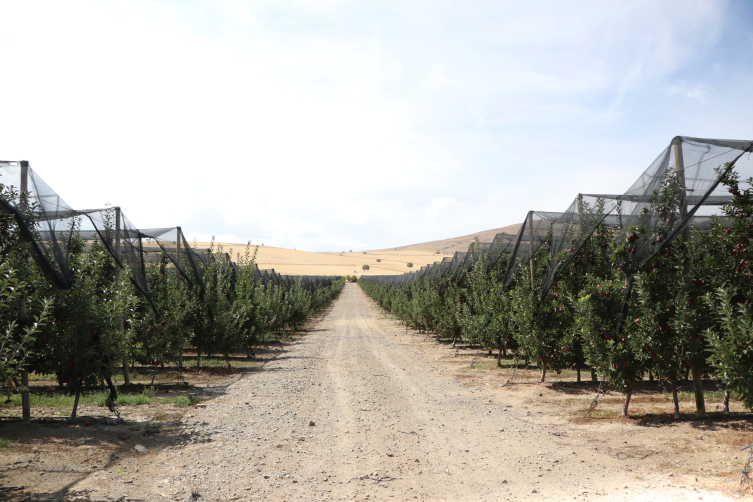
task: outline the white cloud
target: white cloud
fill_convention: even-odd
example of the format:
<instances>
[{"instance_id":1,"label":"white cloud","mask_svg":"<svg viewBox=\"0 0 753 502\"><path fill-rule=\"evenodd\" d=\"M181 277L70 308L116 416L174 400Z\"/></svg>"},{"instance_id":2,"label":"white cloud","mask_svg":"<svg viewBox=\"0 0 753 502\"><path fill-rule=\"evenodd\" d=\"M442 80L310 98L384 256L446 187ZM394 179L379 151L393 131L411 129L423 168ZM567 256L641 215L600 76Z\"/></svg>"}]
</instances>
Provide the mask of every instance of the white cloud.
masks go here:
<instances>
[{"instance_id":1,"label":"white cloud","mask_svg":"<svg viewBox=\"0 0 753 502\"><path fill-rule=\"evenodd\" d=\"M671 117L647 130L646 114L661 113L651 102L657 96L684 96L705 104L719 99L716 85L696 75L677 77L678 72L700 73L694 64L719 43L725 21L726 2L501 2L358 2L339 0L312 2L93 2L3 3L0 7L0 54L5 76L0 83L0 158L26 159L73 207L92 207L108 202L120 205L133 222L146 228L180 224L186 233L309 249L383 247L462 234L519 221L528 209L564 209L575 194L598 179L609 186L597 191L616 191L625 178L632 180L675 133ZM608 168L631 170L634 175L610 174Z\"/></svg>"},{"instance_id":2,"label":"white cloud","mask_svg":"<svg viewBox=\"0 0 753 502\"><path fill-rule=\"evenodd\" d=\"M702 104L706 102L706 96L710 90L710 86L701 83L691 84L685 81L679 81L668 88L667 93L668 96L676 96L678 95L683 97L697 100Z\"/></svg>"}]
</instances>

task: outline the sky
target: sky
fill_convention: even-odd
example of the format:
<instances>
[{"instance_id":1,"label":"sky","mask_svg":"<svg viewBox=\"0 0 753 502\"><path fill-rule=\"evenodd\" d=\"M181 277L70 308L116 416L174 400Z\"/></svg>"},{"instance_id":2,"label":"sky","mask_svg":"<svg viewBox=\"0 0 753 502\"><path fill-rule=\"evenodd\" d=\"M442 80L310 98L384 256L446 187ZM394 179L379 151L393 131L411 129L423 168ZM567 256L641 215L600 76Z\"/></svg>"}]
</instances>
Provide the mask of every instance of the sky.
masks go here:
<instances>
[{"instance_id":1,"label":"sky","mask_svg":"<svg viewBox=\"0 0 753 502\"><path fill-rule=\"evenodd\" d=\"M753 139L753 4L745 1L570 1L318 0L32 1L0 0L0 160L25 160L71 206L78 209L116 205L139 228L181 226L188 239L260 244L316 251L380 249L457 236L521 222L529 210L564 211L579 193L623 193L676 135L736 139Z\"/></svg>"}]
</instances>

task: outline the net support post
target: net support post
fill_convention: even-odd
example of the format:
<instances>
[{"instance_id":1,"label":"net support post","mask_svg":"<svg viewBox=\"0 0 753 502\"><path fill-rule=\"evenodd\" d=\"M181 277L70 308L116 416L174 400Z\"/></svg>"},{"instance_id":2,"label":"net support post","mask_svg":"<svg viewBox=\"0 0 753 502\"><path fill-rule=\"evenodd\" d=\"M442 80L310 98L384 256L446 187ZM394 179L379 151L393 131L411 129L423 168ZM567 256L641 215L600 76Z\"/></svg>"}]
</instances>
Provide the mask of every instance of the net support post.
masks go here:
<instances>
[{"instance_id":1,"label":"net support post","mask_svg":"<svg viewBox=\"0 0 753 502\"><path fill-rule=\"evenodd\" d=\"M680 217L684 219L687 214L687 196L685 170L682 146L682 138L678 136L674 138L672 143L675 160L675 168L676 178L681 195L680 208ZM697 413L703 416L706 412L705 407L705 399L703 387L702 376L700 369L696 363L691 362L690 367L693 380L694 395L696 403ZM682 233L682 241L686 243L689 239L689 234L690 226L686 225Z\"/></svg>"},{"instance_id":2,"label":"net support post","mask_svg":"<svg viewBox=\"0 0 753 502\"><path fill-rule=\"evenodd\" d=\"M176 229L176 262L175 260L176 266L176 290L180 285L180 272L179 268L180 260L181 249L182 237L182 231L179 225Z\"/></svg>"},{"instance_id":3,"label":"net support post","mask_svg":"<svg viewBox=\"0 0 753 502\"><path fill-rule=\"evenodd\" d=\"M679 206L681 220L687 215L687 199L686 184L684 160L683 156L682 141L681 137L676 137L673 141L673 148L675 160L675 168L676 178L681 195L680 208ZM682 238L683 242L687 242L689 238L689 226L686 226L682 233Z\"/></svg>"},{"instance_id":4,"label":"net support post","mask_svg":"<svg viewBox=\"0 0 753 502\"><path fill-rule=\"evenodd\" d=\"M583 233L582 222L582 210L583 198L583 194L579 193L577 197L577 201L576 203L577 207L578 223L578 234L579 238Z\"/></svg>"},{"instance_id":5,"label":"net support post","mask_svg":"<svg viewBox=\"0 0 753 502\"><path fill-rule=\"evenodd\" d=\"M116 278L120 279L121 269L120 263L121 261L121 232L122 220L120 207L115 207L115 244L116 270ZM131 385L130 374L128 363L128 358L127 341L125 331L124 319L121 318L119 325L123 347L123 369L124 385Z\"/></svg>"},{"instance_id":6,"label":"net support post","mask_svg":"<svg viewBox=\"0 0 753 502\"><path fill-rule=\"evenodd\" d=\"M179 289L180 285L180 276L181 276L179 267L180 263L181 246L183 238L181 226L177 226L176 231L176 289ZM183 358L184 342L181 337L179 357L179 367L182 371L184 365L183 364Z\"/></svg>"},{"instance_id":7,"label":"net support post","mask_svg":"<svg viewBox=\"0 0 753 502\"><path fill-rule=\"evenodd\" d=\"M29 372L25 368L21 370L21 389L22 411L22 420L28 423L31 419L30 406ZM28 177L29 165L28 161L21 161L20 164L19 202L22 213L26 211L28 198ZM26 314L26 291L23 287L21 302L18 315L19 324L23 330Z\"/></svg>"},{"instance_id":8,"label":"net support post","mask_svg":"<svg viewBox=\"0 0 753 502\"><path fill-rule=\"evenodd\" d=\"M533 290L535 286L534 273L534 245L533 238L534 240L533 221L533 211L529 211L528 217L529 243L529 250L530 258L529 262L531 286L532 290Z\"/></svg>"}]
</instances>

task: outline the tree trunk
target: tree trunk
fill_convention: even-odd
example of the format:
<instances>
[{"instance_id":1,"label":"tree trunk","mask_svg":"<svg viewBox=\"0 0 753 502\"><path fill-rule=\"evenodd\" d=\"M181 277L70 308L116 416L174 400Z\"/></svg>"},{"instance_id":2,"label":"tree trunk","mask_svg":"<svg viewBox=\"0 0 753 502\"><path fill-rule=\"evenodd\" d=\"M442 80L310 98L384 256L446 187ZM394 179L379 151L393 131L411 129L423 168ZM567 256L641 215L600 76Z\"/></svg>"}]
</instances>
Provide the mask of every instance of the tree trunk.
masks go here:
<instances>
[{"instance_id":1,"label":"tree trunk","mask_svg":"<svg viewBox=\"0 0 753 502\"><path fill-rule=\"evenodd\" d=\"M654 380L654 376L652 371L650 369L649 372L649 381L653 382Z\"/></svg>"},{"instance_id":2,"label":"tree trunk","mask_svg":"<svg viewBox=\"0 0 753 502\"><path fill-rule=\"evenodd\" d=\"M29 377L28 370L22 370L21 375L21 387L22 409L22 417L23 421L30 421L30 400ZM20 328L25 325L26 313L26 291L24 288L18 315L19 326Z\"/></svg>"},{"instance_id":3,"label":"tree trunk","mask_svg":"<svg viewBox=\"0 0 753 502\"><path fill-rule=\"evenodd\" d=\"M75 420L77 412L77 409L81 392L81 385L78 385L76 389L73 408L71 415L71 421Z\"/></svg>"},{"instance_id":4,"label":"tree trunk","mask_svg":"<svg viewBox=\"0 0 753 502\"><path fill-rule=\"evenodd\" d=\"M730 391L726 389L724 395L723 410L725 413L729 413L729 407Z\"/></svg>"},{"instance_id":5,"label":"tree trunk","mask_svg":"<svg viewBox=\"0 0 753 502\"><path fill-rule=\"evenodd\" d=\"M21 373L21 387L22 409L22 417L23 421L27 422L31 420L30 409L30 399L29 378L29 374L27 370L23 370Z\"/></svg>"},{"instance_id":6,"label":"tree trunk","mask_svg":"<svg viewBox=\"0 0 753 502\"><path fill-rule=\"evenodd\" d=\"M123 359L122 363L123 367L124 385L128 386L131 384L130 375L128 364L128 358L127 343L123 320L121 320L120 325L121 337L123 345Z\"/></svg>"},{"instance_id":7,"label":"tree trunk","mask_svg":"<svg viewBox=\"0 0 753 502\"><path fill-rule=\"evenodd\" d=\"M547 367L546 362L542 361L542 368L540 381L541 383L545 382Z\"/></svg>"},{"instance_id":8,"label":"tree trunk","mask_svg":"<svg viewBox=\"0 0 753 502\"><path fill-rule=\"evenodd\" d=\"M680 411L678 395L678 384L676 380L671 381L673 397L674 409L674 417L678 419L680 415Z\"/></svg>"},{"instance_id":9,"label":"tree trunk","mask_svg":"<svg viewBox=\"0 0 753 502\"><path fill-rule=\"evenodd\" d=\"M201 353L201 348L199 347L197 347L197 363L196 367L198 368L200 367Z\"/></svg>"},{"instance_id":10,"label":"tree trunk","mask_svg":"<svg viewBox=\"0 0 753 502\"><path fill-rule=\"evenodd\" d=\"M117 390L113 384L110 376L108 374L105 378L107 385L109 389L109 394L106 400L106 404L108 408L111 412L115 413L115 403L118 397Z\"/></svg>"},{"instance_id":11,"label":"tree trunk","mask_svg":"<svg viewBox=\"0 0 753 502\"><path fill-rule=\"evenodd\" d=\"M624 403L622 412L622 416L628 416L628 414L629 406L633 391L634 385L634 383L630 383L627 388L627 390Z\"/></svg>"},{"instance_id":12,"label":"tree trunk","mask_svg":"<svg viewBox=\"0 0 753 502\"><path fill-rule=\"evenodd\" d=\"M577 383L580 383L581 381L581 366L579 362L577 365L576 363L577 379Z\"/></svg>"},{"instance_id":13,"label":"tree trunk","mask_svg":"<svg viewBox=\"0 0 753 502\"><path fill-rule=\"evenodd\" d=\"M598 382L597 375L595 368L592 367L591 370L591 380L594 382Z\"/></svg>"},{"instance_id":14,"label":"tree trunk","mask_svg":"<svg viewBox=\"0 0 753 502\"><path fill-rule=\"evenodd\" d=\"M700 416L706 414L704 393L702 381L702 376L699 368L695 364L691 364L691 369L693 380L693 385L695 397L697 412Z\"/></svg>"},{"instance_id":15,"label":"tree trunk","mask_svg":"<svg viewBox=\"0 0 753 502\"><path fill-rule=\"evenodd\" d=\"M488 351L488 356L492 356L493 355L493 351L494 350L490 349Z\"/></svg>"},{"instance_id":16,"label":"tree trunk","mask_svg":"<svg viewBox=\"0 0 753 502\"><path fill-rule=\"evenodd\" d=\"M502 368L501 360L502 356L502 349L500 348L498 353L497 362L497 367Z\"/></svg>"}]
</instances>

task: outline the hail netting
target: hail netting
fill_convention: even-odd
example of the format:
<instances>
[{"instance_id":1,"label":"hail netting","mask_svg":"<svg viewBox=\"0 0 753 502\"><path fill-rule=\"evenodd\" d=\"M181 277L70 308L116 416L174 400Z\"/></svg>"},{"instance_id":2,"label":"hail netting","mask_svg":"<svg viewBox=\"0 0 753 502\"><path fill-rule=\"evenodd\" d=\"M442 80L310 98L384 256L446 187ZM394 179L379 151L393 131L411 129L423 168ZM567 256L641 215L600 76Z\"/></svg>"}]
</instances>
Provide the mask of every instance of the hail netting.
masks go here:
<instances>
[{"instance_id":1,"label":"hail netting","mask_svg":"<svg viewBox=\"0 0 753 502\"><path fill-rule=\"evenodd\" d=\"M713 207L721 206L731 201L731 196L720 183L721 178L734 167L743 181L753 177L753 164L749 154L753 148L751 141L705 139L677 136L649 166L624 194L579 194L564 212L529 211L516 237L498 233L492 243L480 246L480 253L454 253L448 268L439 264L429 265L417 273L412 272L398 276L368 276L361 279L403 287L428 276L448 275L460 280L481 255L486 255L492 267L507 254L507 265L504 280L505 287L522 271L543 244L549 245L550 261L541 285L541 299L547 295L552 285L585 243L602 224L615 232L615 244L631 243L624 252L618 254L620 268L628 275L643 269L654 255L670 244L691 227L701 230L711 228Z\"/></svg>"},{"instance_id":2,"label":"hail netting","mask_svg":"<svg viewBox=\"0 0 753 502\"><path fill-rule=\"evenodd\" d=\"M206 253L199 253L190 246L184 236L180 227L172 227L170 228L141 229L140 233L143 241L144 261L149 262L159 261L163 252L183 278L193 285L204 287L200 267L202 262L200 257Z\"/></svg>"},{"instance_id":3,"label":"hail netting","mask_svg":"<svg viewBox=\"0 0 753 502\"><path fill-rule=\"evenodd\" d=\"M667 246L689 226L694 215L705 205L719 206L729 202L730 196L719 184L721 177L734 167L743 154L751 150L751 141L711 140L682 137L677 137L672 142L634 185L615 203L615 210L618 215L620 230L617 242L623 242L631 232L637 231L638 235L635 245L635 256L630 262L623 260L623 267L627 273L642 269L653 254ZM670 192L674 186L678 196L676 209L664 214L662 208L651 203L665 185ZM743 161L736 167L744 179L753 176L753 164Z\"/></svg>"},{"instance_id":4,"label":"hail netting","mask_svg":"<svg viewBox=\"0 0 753 502\"><path fill-rule=\"evenodd\" d=\"M24 236L31 246L33 256L49 280L58 288L69 289L73 285L69 270L69 256L74 238L83 238L85 252L95 239L101 241L119 266L129 271L129 279L146 298L150 299L146 275L146 263L157 262L165 255L182 277L191 284L203 288L202 267L209 264L210 250L198 251L189 245L180 227L139 229L133 225L118 207L80 210L73 209L32 170L26 161L0 161L1 207L14 216ZM300 279L303 287L311 291L323 286L329 286L338 278L325 276L290 276L278 274L274 270L260 271L255 264L253 276L265 284L275 284L288 289ZM236 273L238 268L226 252L220 259Z\"/></svg>"},{"instance_id":5,"label":"hail netting","mask_svg":"<svg viewBox=\"0 0 753 502\"><path fill-rule=\"evenodd\" d=\"M28 162L0 161L0 181L2 188L0 203L5 210L14 216L22 234L31 244L34 257L49 280L58 287L69 288L71 283L68 268L69 249L76 229L76 220L70 207L39 178L35 174L28 166ZM30 220L36 221L36 225L26 224ZM43 241L40 237L40 232L46 237Z\"/></svg>"},{"instance_id":6,"label":"hail netting","mask_svg":"<svg viewBox=\"0 0 753 502\"><path fill-rule=\"evenodd\" d=\"M452 257L446 257L441 261L423 266L416 272L410 272L400 275L377 275L365 277L363 276L358 280L362 280L399 287L405 287L417 282L421 284L431 284L443 278L449 277L459 283L480 259L484 255L487 260L487 266L490 270L499 263L501 258L510 252L516 237L505 233L496 234L494 241L490 243L473 243L467 252L455 252Z\"/></svg>"},{"instance_id":7,"label":"hail netting","mask_svg":"<svg viewBox=\"0 0 753 502\"><path fill-rule=\"evenodd\" d=\"M545 244L549 237L549 233L553 223L560 219L564 213L560 213L537 211L529 211L518 233L509 257L504 281L504 285L508 286L512 281L529 262L541 246Z\"/></svg>"},{"instance_id":8,"label":"hail netting","mask_svg":"<svg viewBox=\"0 0 753 502\"><path fill-rule=\"evenodd\" d=\"M620 268L629 275L644 268L653 255L669 245L692 225L701 231L710 228L712 210L704 210L704 207L722 206L730 201L731 195L719 184L721 177L734 167L744 180L753 176L753 164L745 153L751 151L751 141L703 139L677 136L624 194L595 194L581 195L568 210L569 219L579 223L570 225L570 233L575 237L567 237L551 248L552 261L542 286L542 299L546 295L559 274L601 223L616 229L616 245L627 242L631 245L618 255Z\"/></svg>"}]
</instances>

